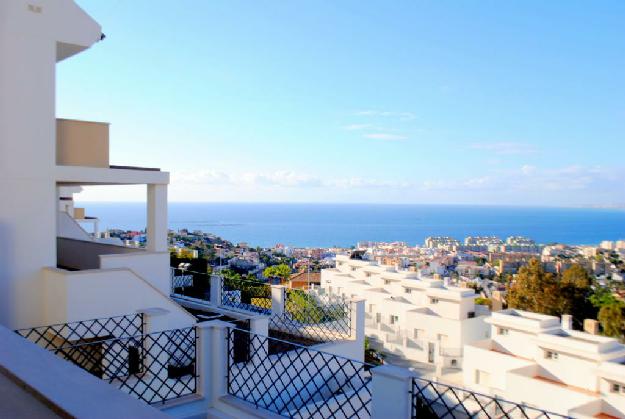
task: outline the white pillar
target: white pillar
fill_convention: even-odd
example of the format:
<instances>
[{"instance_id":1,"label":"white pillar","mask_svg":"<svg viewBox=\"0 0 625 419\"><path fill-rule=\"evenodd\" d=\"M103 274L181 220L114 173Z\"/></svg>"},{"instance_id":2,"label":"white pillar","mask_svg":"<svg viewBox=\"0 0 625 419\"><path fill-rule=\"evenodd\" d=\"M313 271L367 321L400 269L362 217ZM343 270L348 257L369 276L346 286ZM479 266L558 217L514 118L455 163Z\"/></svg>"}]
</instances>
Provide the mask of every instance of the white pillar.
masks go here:
<instances>
[{"instance_id":1,"label":"white pillar","mask_svg":"<svg viewBox=\"0 0 625 419\"><path fill-rule=\"evenodd\" d=\"M412 400L411 390L413 373L406 369L390 365L382 365L371 370L372 374L372 419L378 419L397 418L399 419L411 417Z\"/></svg>"},{"instance_id":2,"label":"white pillar","mask_svg":"<svg viewBox=\"0 0 625 419\"><path fill-rule=\"evenodd\" d=\"M228 359L228 343L226 339L229 328L234 326L230 323L218 320L196 323L197 343L196 353L198 363L196 367L199 376L197 392L202 395L208 407L214 406L220 397L227 395Z\"/></svg>"},{"instance_id":3,"label":"white pillar","mask_svg":"<svg viewBox=\"0 0 625 419\"><path fill-rule=\"evenodd\" d=\"M167 208L167 184L149 184L147 187L147 234L146 247L148 251L157 252L166 252L168 249L168 231Z\"/></svg>"},{"instance_id":4,"label":"white pillar","mask_svg":"<svg viewBox=\"0 0 625 419\"><path fill-rule=\"evenodd\" d=\"M136 313L143 315L143 334L147 334L164 330L168 327L163 327L167 324L163 321L159 321L158 317L164 316L170 313L170 311L163 308L155 307L153 308L146 308L137 310ZM159 327L159 322L161 324Z\"/></svg>"},{"instance_id":5,"label":"white pillar","mask_svg":"<svg viewBox=\"0 0 625 419\"><path fill-rule=\"evenodd\" d=\"M286 288L281 285L271 285L272 309L272 315L280 315L284 314L285 310L286 296Z\"/></svg>"},{"instance_id":6,"label":"white pillar","mask_svg":"<svg viewBox=\"0 0 625 419\"><path fill-rule=\"evenodd\" d=\"M222 305L222 283L223 279L221 275L212 274L210 278L210 301L212 305L218 307Z\"/></svg>"},{"instance_id":7,"label":"white pillar","mask_svg":"<svg viewBox=\"0 0 625 419\"><path fill-rule=\"evenodd\" d=\"M250 340L249 347L251 362L255 365L260 365L267 359L269 352L269 339L265 337L269 335L269 317L263 315L259 315L250 319Z\"/></svg>"},{"instance_id":8,"label":"white pillar","mask_svg":"<svg viewBox=\"0 0 625 419\"><path fill-rule=\"evenodd\" d=\"M364 348L365 331L365 305L366 299L358 297L357 298L353 298L349 301L350 307L350 312L351 338L362 343L362 347Z\"/></svg>"}]
</instances>

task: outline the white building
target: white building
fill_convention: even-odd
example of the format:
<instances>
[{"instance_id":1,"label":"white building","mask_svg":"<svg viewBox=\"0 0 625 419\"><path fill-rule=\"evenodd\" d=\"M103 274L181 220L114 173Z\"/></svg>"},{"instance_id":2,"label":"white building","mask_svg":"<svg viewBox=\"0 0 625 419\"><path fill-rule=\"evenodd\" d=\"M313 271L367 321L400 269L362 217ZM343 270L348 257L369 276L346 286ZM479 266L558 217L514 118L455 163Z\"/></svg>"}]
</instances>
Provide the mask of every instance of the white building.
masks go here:
<instances>
[{"instance_id":1,"label":"white building","mask_svg":"<svg viewBox=\"0 0 625 419\"><path fill-rule=\"evenodd\" d=\"M336 268L323 270L321 277L321 289L328 294L349 297L358 297L366 300L365 330L373 346L411 361L428 364L438 367L439 371L445 368L460 368L462 364L462 349L465 344L483 339L489 336L489 327L484 321L488 312L487 307L474 304L476 295L473 289L446 286L443 280L421 277L416 272L398 271L393 267L379 265L369 261L355 260L339 255L336 259Z\"/></svg>"},{"instance_id":2,"label":"white building","mask_svg":"<svg viewBox=\"0 0 625 419\"><path fill-rule=\"evenodd\" d=\"M493 313L487 321L491 328L491 338L464 346L464 385L480 392L542 408L558 413L575 417L623 417L625 413L625 346L614 339L583 332L571 330L571 316L563 316L562 322L556 317L510 309Z\"/></svg>"}]
</instances>

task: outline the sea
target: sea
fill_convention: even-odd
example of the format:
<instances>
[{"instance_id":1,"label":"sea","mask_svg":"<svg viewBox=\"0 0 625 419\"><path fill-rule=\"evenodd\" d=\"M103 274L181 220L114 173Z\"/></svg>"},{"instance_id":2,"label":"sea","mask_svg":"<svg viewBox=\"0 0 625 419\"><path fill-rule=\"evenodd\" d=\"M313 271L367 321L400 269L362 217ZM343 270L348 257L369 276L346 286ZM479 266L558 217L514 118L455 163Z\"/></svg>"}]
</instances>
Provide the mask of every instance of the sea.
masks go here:
<instances>
[{"instance_id":1,"label":"sea","mask_svg":"<svg viewBox=\"0 0 625 419\"><path fill-rule=\"evenodd\" d=\"M212 233L232 242L246 242L252 246L270 247L279 243L294 247L349 247L360 241L402 241L412 245L422 244L427 236L451 236L461 240L469 235L494 235L503 238L513 235L527 236L540 243L597 244L601 241L625 239L625 209L565 208L513 207L499 206L348 204L225 203L174 203L168 205L169 228L176 230L184 228ZM86 207L87 215L99 217L102 229L117 228L128 230L143 230L146 225L146 204L137 202L78 202L77 206Z\"/></svg>"}]
</instances>

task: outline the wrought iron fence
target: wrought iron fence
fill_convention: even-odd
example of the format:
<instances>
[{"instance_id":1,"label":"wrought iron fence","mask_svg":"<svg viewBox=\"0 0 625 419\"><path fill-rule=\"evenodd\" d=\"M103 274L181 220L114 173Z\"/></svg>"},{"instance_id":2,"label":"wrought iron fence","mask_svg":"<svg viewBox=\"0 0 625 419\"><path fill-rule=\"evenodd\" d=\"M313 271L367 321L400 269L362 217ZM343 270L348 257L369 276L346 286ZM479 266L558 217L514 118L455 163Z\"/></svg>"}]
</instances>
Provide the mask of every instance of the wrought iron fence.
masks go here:
<instances>
[{"instance_id":1,"label":"wrought iron fence","mask_svg":"<svg viewBox=\"0 0 625 419\"><path fill-rule=\"evenodd\" d=\"M316 351L294 343L255 334L240 329L229 329L227 334L228 356L228 393L252 404L257 408L262 408L286 417L303 418L315 417L332 418L366 418L371 416L371 378L369 369L374 366L327 353ZM241 358L241 350L236 347L237 343L247 345L247 355ZM247 339L238 338L242 333Z\"/></svg>"},{"instance_id":2,"label":"wrought iron fence","mask_svg":"<svg viewBox=\"0 0 625 419\"><path fill-rule=\"evenodd\" d=\"M189 327L136 336L108 339L62 347L57 350L65 359L101 378L123 391L150 404L161 403L195 393L197 385L196 360L196 333L194 327Z\"/></svg>"},{"instance_id":3,"label":"wrought iron fence","mask_svg":"<svg viewBox=\"0 0 625 419\"><path fill-rule=\"evenodd\" d=\"M519 418L528 419L532 418L557 419L567 418L567 416L549 412L544 410L486 395L460 388L420 378L414 377L412 383L412 418L426 419L447 418L451 419L462 418L514 419Z\"/></svg>"},{"instance_id":4,"label":"wrought iron fence","mask_svg":"<svg viewBox=\"0 0 625 419\"><path fill-rule=\"evenodd\" d=\"M74 344L120 337L139 335L143 333L143 314L133 314L129 315L102 318L30 328L16 330L15 332L23 337L40 346L56 353L60 348Z\"/></svg>"},{"instance_id":5,"label":"wrought iron fence","mask_svg":"<svg viewBox=\"0 0 625 419\"><path fill-rule=\"evenodd\" d=\"M297 338L317 342L335 341L349 338L351 334L351 308L349 302L342 298L324 297L297 289L286 289L284 314L271 316L269 326L272 331L287 339Z\"/></svg>"},{"instance_id":6,"label":"wrought iron fence","mask_svg":"<svg viewBox=\"0 0 625 419\"><path fill-rule=\"evenodd\" d=\"M202 300L210 301L211 274L176 268L171 268L170 273L171 295L189 297Z\"/></svg>"},{"instance_id":7,"label":"wrought iron fence","mask_svg":"<svg viewBox=\"0 0 625 419\"><path fill-rule=\"evenodd\" d=\"M222 288L221 292L222 300L222 305L232 308L248 311L255 313L268 315L271 314L272 303L271 288L270 284L254 281L222 277Z\"/></svg>"}]
</instances>

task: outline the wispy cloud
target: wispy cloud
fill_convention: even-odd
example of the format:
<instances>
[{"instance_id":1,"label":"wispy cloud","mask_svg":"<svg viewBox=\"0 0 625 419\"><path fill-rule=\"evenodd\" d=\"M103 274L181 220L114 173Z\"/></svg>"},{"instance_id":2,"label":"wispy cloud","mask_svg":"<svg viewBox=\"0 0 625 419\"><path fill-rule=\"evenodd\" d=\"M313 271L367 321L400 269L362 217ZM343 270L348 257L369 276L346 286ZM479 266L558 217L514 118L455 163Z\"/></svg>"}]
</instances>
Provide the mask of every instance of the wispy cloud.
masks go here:
<instances>
[{"instance_id":1,"label":"wispy cloud","mask_svg":"<svg viewBox=\"0 0 625 419\"><path fill-rule=\"evenodd\" d=\"M509 155L532 154L538 151L536 147L532 145L524 143L514 142L489 142L487 143L475 143L470 146L471 149L478 150L487 151L495 154L502 155Z\"/></svg>"},{"instance_id":2,"label":"wispy cloud","mask_svg":"<svg viewBox=\"0 0 625 419\"><path fill-rule=\"evenodd\" d=\"M371 133L363 135L365 138L386 141L394 141L405 140L409 137L402 135L386 133Z\"/></svg>"}]
</instances>

